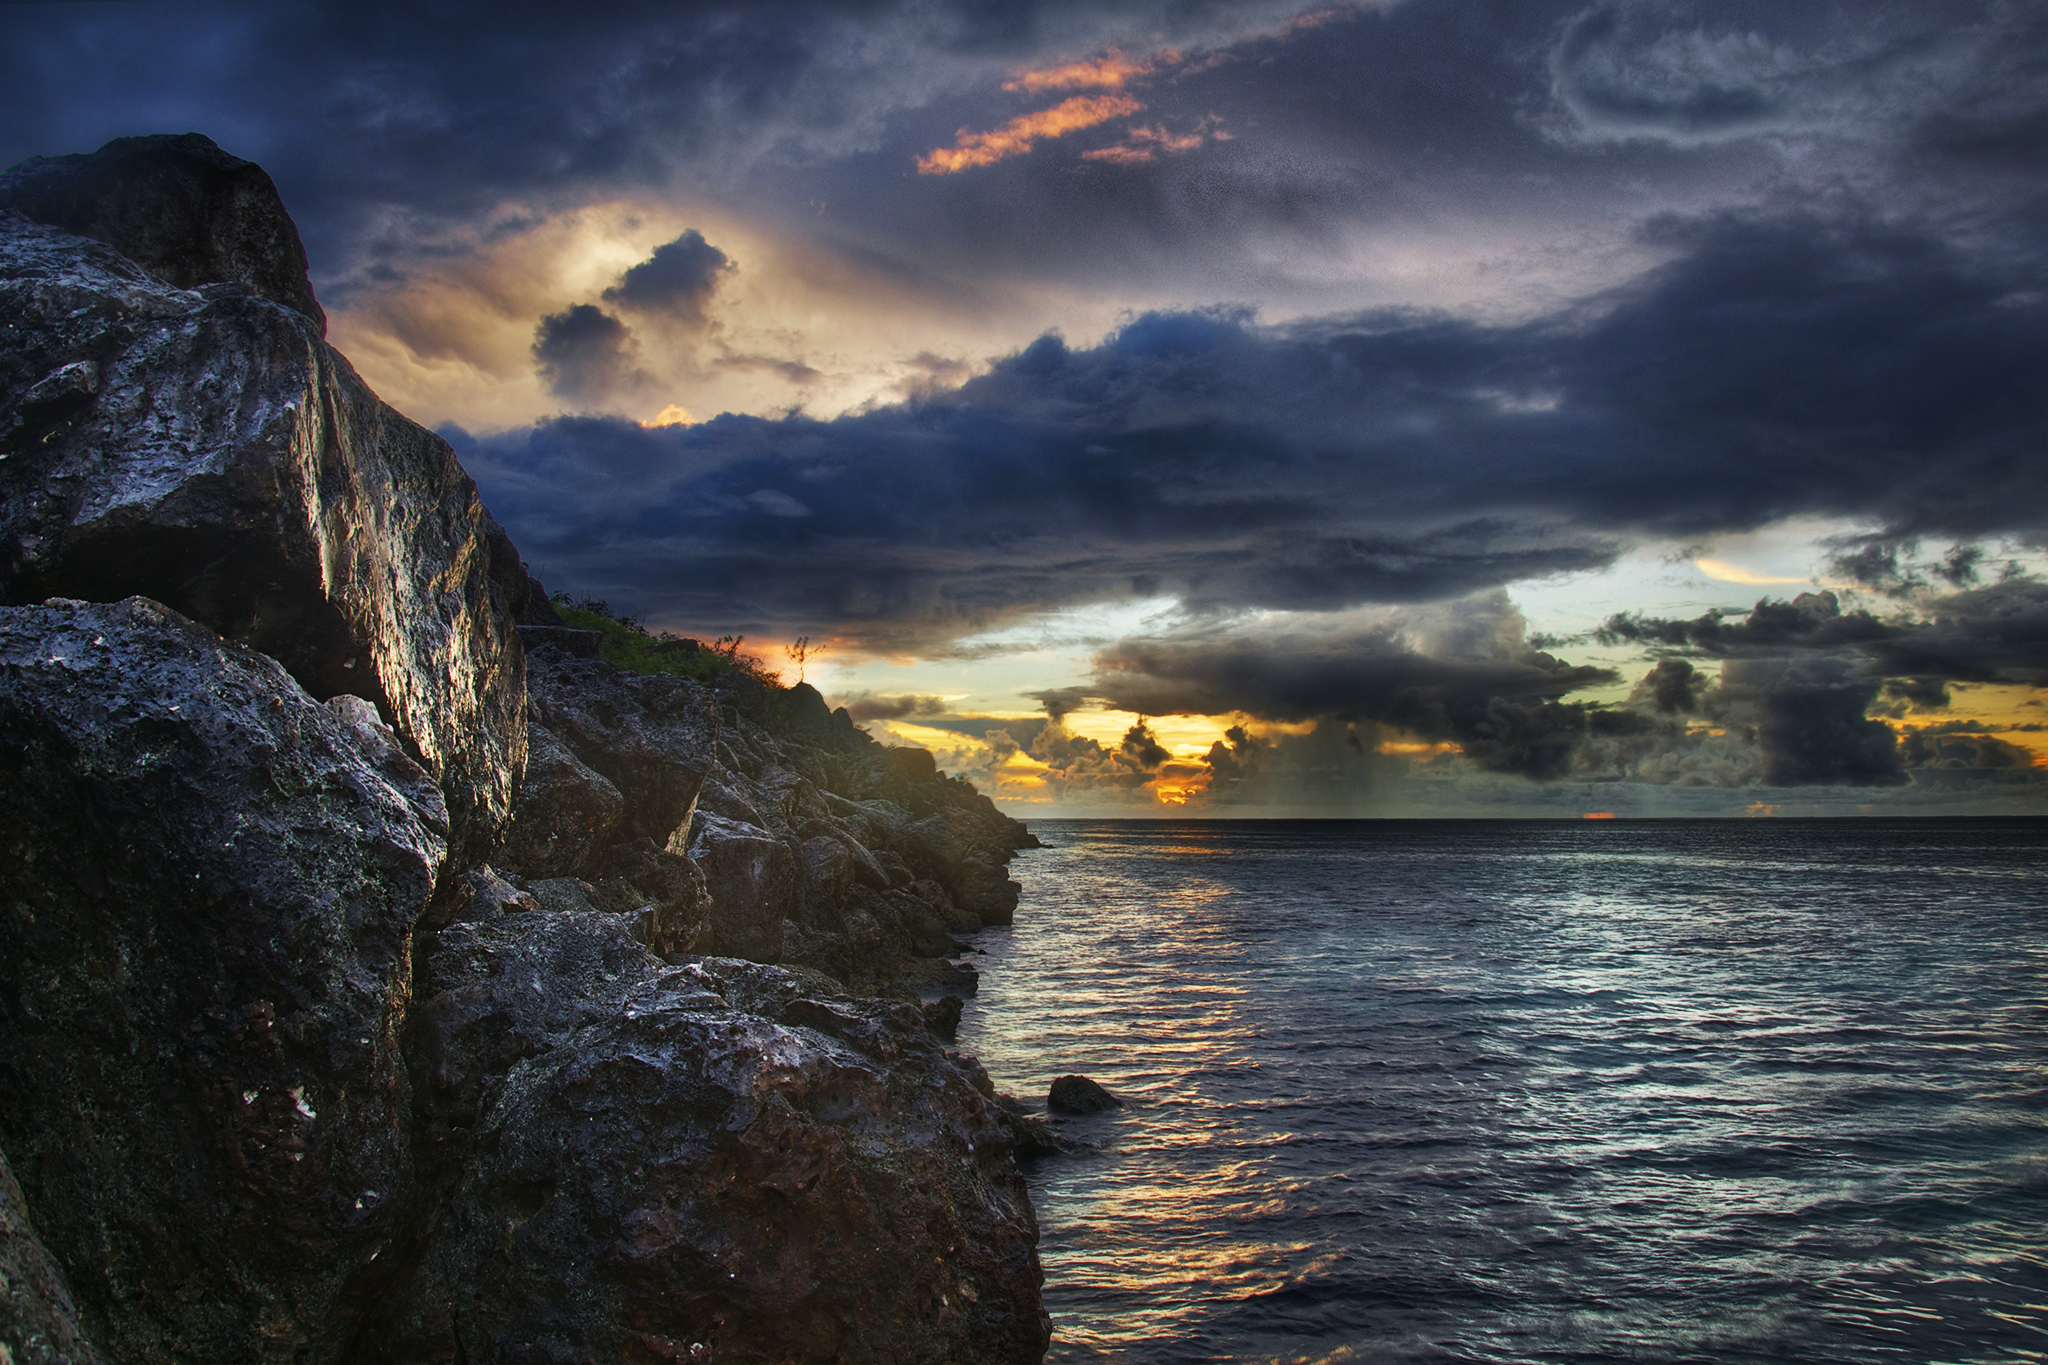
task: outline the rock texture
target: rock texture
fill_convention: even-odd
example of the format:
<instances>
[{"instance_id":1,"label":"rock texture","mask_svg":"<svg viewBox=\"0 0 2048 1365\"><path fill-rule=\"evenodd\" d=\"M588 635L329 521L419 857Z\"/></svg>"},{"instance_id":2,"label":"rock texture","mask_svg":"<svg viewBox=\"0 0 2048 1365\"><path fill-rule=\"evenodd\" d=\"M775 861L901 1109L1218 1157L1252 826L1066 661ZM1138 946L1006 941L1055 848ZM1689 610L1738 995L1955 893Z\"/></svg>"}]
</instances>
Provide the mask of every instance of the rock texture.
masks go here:
<instances>
[{"instance_id":1,"label":"rock texture","mask_svg":"<svg viewBox=\"0 0 2048 1365\"><path fill-rule=\"evenodd\" d=\"M913 997L921 992L973 990L973 972L948 962L956 934L1011 921L1019 892L1004 870L1014 851L1036 841L967 784L939 775L925 752L886 749L827 707L813 688L768 689L736 675L716 689L672 677L641 677L540 642L528 657L535 758L495 867L518 877L597 876L608 828L685 856L701 871L709 897L703 931L687 945L696 951L809 967L861 991ZM624 812L611 824L611 793L618 793Z\"/></svg>"},{"instance_id":2,"label":"rock texture","mask_svg":"<svg viewBox=\"0 0 2048 1365\"><path fill-rule=\"evenodd\" d=\"M509 1361L949 1362L1038 1360L1047 1345L1032 1213L1016 1166L1008 1116L991 1103L980 1067L939 1047L912 1006L833 995L815 977L728 959L694 957L667 968L647 958L603 915L504 916L443 931L417 1081L461 1173L396 1310L375 1340L371 1359Z\"/></svg>"},{"instance_id":3,"label":"rock texture","mask_svg":"<svg viewBox=\"0 0 2048 1365\"><path fill-rule=\"evenodd\" d=\"M356 1277L389 1240L388 1212L411 1182L411 1104L398 1040L411 968L412 931L444 853L440 794L355 699L323 706L271 659L234 646L156 604L137 599L110 605L71 603L0 609L0 1098L9 1158L44 1242L63 1264L92 1338L116 1360L338 1359Z\"/></svg>"},{"instance_id":4,"label":"rock texture","mask_svg":"<svg viewBox=\"0 0 2048 1365\"><path fill-rule=\"evenodd\" d=\"M1047 1106L1051 1111L1075 1114L1091 1114L1123 1107L1123 1102L1090 1078L1082 1075L1073 1074L1057 1077L1049 1087Z\"/></svg>"},{"instance_id":5,"label":"rock texture","mask_svg":"<svg viewBox=\"0 0 2048 1365\"><path fill-rule=\"evenodd\" d=\"M102 1357L80 1329L69 1294L58 1267L37 1236L19 1188L4 1157L0 1153L0 1349L0 1356L14 1365L101 1365Z\"/></svg>"},{"instance_id":6,"label":"rock texture","mask_svg":"<svg viewBox=\"0 0 2048 1365\"><path fill-rule=\"evenodd\" d=\"M998 1095L976 1061L941 1044L973 982L950 935L1008 918L1017 896L1003 865L1031 836L922 755L880 748L811 692L620 673L556 620L444 446L376 403L305 315L233 281L179 289L175 269L0 210L0 599L0 922L0 1365L495 1362L1034 1362L1048 1344L1033 1217L1016 1161L1060 1144ZM86 193L42 163L8 173L16 205L100 204L107 240L162 254L164 241L121 236L119 183ZM160 146L134 151L160 198L193 189ZM256 240L203 214L176 230L214 242Z\"/></svg>"},{"instance_id":7,"label":"rock texture","mask_svg":"<svg viewBox=\"0 0 2048 1365\"><path fill-rule=\"evenodd\" d=\"M511 618L528 588L514 548L492 521L446 443L382 405L303 314L230 284L177 289L106 246L0 211L0 601L18 604L59 596L105 601L145 594L282 663L316 698L352 693L370 699L445 787L458 868L483 861L508 816L525 753L522 653Z\"/></svg>"},{"instance_id":8,"label":"rock texture","mask_svg":"<svg viewBox=\"0 0 2048 1365\"><path fill-rule=\"evenodd\" d=\"M308 280L307 261L297 229L285 211L270 177L256 164L224 152L209 137L191 134L116 139L90 154L32 158L0 174L0 207L103 243L175 287L186 290L209 284L238 285L307 316L324 332L326 319Z\"/></svg>"}]
</instances>

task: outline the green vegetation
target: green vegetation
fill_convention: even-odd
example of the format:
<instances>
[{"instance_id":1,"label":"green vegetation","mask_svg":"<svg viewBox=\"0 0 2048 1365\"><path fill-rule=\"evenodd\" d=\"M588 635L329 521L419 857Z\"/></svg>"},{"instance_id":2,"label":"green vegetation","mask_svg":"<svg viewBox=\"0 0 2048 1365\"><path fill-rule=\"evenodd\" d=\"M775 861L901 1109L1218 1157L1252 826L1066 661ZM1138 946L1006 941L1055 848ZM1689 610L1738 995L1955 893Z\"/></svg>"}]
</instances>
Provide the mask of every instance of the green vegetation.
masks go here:
<instances>
[{"instance_id":1,"label":"green vegetation","mask_svg":"<svg viewBox=\"0 0 2048 1365\"><path fill-rule=\"evenodd\" d=\"M742 651L743 636L727 636L709 644L665 632L653 634L633 618L615 614L604 601L591 598L571 599L567 593L555 596L552 603L567 626L601 632L600 656L615 667L643 674L675 674L704 684L735 672L769 684L779 685L779 681L758 656Z\"/></svg>"}]
</instances>

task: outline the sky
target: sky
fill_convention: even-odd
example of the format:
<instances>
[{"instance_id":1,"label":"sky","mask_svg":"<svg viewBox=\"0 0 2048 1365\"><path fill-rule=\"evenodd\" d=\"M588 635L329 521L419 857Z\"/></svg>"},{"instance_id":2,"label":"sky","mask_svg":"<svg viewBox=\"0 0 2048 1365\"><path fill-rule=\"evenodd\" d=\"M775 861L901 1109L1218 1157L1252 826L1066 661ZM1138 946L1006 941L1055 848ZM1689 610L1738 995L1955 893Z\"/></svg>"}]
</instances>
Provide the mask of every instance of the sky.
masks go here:
<instances>
[{"instance_id":1,"label":"sky","mask_svg":"<svg viewBox=\"0 0 2048 1365\"><path fill-rule=\"evenodd\" d=\"M2044 814L2048 802L2048 9L2034 3L1385 0L1381 3L608 3L102 1L8 4L0 65L0 165L141 133L198 131L268 169L301 229L334 344L389 403L446 435L545 584L691 638L739 637L792 682L800 674L889 743L924 745L1017 815L1267 816Z\"/></svg>"}]
</instances>

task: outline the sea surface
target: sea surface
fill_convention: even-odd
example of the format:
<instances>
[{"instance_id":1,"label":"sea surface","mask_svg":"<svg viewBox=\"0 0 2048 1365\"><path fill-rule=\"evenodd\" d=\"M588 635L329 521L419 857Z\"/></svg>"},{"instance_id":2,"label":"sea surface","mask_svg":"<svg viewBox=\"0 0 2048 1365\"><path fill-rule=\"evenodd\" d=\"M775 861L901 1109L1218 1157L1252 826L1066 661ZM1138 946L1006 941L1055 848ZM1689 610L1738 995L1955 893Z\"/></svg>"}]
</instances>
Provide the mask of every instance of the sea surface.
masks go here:
<instances>
[{"instance_id":1,"label":"sea surface","mask_svg":"<svg viewBox=\"0 0 2048 1365\"><path fill-rule=\"evenodd\" d=\"M1827 821L1377 822L1032 821L1047 848L1021 854L1012 870L1026 888L1014 931L983 931L982 984L960 1034L1004 1089L1040 1102L1053 1076L1081 1071L1130 1101L1126 1110L1063 1125L1097 1149L1040 1163L1032 1175L1058 1362L2015 1362L2048 1360L2048 821L1871 819Z\"/></svg>"}]
</instances>

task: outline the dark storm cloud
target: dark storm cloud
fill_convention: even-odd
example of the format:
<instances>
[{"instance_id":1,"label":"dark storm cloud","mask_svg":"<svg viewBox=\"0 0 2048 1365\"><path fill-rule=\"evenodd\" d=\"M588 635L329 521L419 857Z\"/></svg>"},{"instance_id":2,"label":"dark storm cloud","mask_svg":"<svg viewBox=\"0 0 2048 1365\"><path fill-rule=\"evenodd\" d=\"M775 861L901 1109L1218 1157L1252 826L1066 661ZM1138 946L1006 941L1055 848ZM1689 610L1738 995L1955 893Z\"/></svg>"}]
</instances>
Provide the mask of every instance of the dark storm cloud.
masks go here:
<instances>
[{"instance_id":1,"label":"dark storm cloud","mask_svg":"<svg viewBox=\"0 0 2048 1365\"><path fill-rule=\"evenodd\" d=\"M1315 609L1448 598L1527 577L1606 564L1632 536L1710 536L1802 514L1873 519L1897 537L2048 533L2048 466L2038 455L2048 424L2048 298L1935 242L1848 216L1669 223L1664 238L1684 254L1626 289L1519 327L1393 313L1263 328L1230 311L1144 315L1090 350L1047 336L954 391L828 421L724 417L693 427L645 431L628 423L576 418L464 444L464 458L527 553L652 617L704 629L805 631L829 627L872 644L922 646L1038 608L1136 595L1176 595L1200 610Z\"/></svg>"},{"instance_id":2,"label":"dark storm cloud","mask_svg":"<svg viewBox=\"0 0 2048 1365\"><path fill-rule=\"evenodd\" d=\"M1005 5L784 0L744 4L634 0L592 5L300 1L166 3L10 6L9 40L0 50L0 165L28 155L85 151L114 136L198 128L267 166L307 235L317 271L340 272L356 257L466 232L462 218L505 202L560 203L623 190L669 188L684 171L698 182L741 183L756 164L801 165L878 146L896 113L969 86L994 86L1008 68L1141 33L1165 42L1204 43L1284 19L1301 3L1195 7L1152 0L1043 0Z\"/></svg>"},{"instance_id":3,"label":"dark storm cloud","mask_svg":"<svg viewBox=\"0 0 2048 1365\"><path fill-rule=\"evenodd\" d=\"M1260 722L1311 723L1326 740L1345 730L1364 759L1368 737L1390 734L1455 747L1479 771L1547 781L1630 782L1662 786L1881 787L1906 785L1924 768L2017 778L2028 765L2009 741L1937 743L1942 734L1985 735L1982 723L1904 727L1907 743L1879 715L1906 716L1913 706L1947 706L1946 680L2048 682L2048 633L2041 630L2048 587L2011 582L1933 602L1922 619L1883 621L1862 612L1842 612L1832 593L1759 604L1743 624L1714 613L1692 622L1611 622L1609 636L1722 659L1712 674L1683 658L1662 658L1618 704L1573 700L1568 694L1615 681L1615 674L1566 662L1529 645L1514 607L1499 593L1426 608L1342 616L1257 617L1187 627L1163 636L1125 640L1097 654L1093 694L1114 707L1149 714L1241 714ZM1219 792L1272 793L1287 744L1236 733L1205 760ZM1299 750L1356 799L1367 774L1320 740Z\"/></svg>"},{"instance_id":4,"label":"dark storm cloud","mask_svg":"<svg viewBox=\"0 0 2048 1365\"><path fill-rule=\"evenodd\" d=\"M541 319L532 349L539 376L557 396L579 403L600 403L632 387L638 379L635 364L637 348L629 331L621 321L593 305L579 304Z\"/></svg>"},{"instance_id":5,"label":"dark storm cloud","mask_svg":"<svg viewBox=\"0 0 2048 1365\"><path fill-rule=\"evenodd\" d=\"M1603 0L1566 19L1548 56L1552 95L1566 119L1557 130L1589 141L1654 140L1693 144L1769 135L1824 136L1841 141L1982 147L2024 141L2048 104L2036 75L2048 28L2037 6L1945 2L1861 6L1850 25L1818 7L1747 3L1700 5L1684 0Z\"/></svg>"},{"instance_id":6,"label":"dark storm cloud","mask_svg":"<svg viewBox=\"0 0 2048 1365\"><path fill-rule=\"evenodd\" d=\"M947 709L943 698L931 696L875 694L871 692L854 692L835 698L833 704L845 708L856 723L880 719L901 719L909 717L935 717L943 715Z\"/></svg>"},{"instance_id":7,"label":"dark storm cloud","mask_svg":"<svg viewBox=\"0 0 2048 1365\"><path fill-rule=\"evenodd\" d=\"M1573 665L1525 645L1521 619L1502 593L1462 604L1363 624L1289 621L1277 629L1243 625L1197 626L1174 636L1124 641L1096 655L1095 692L1113 707L1143 714L1246 714L1263 720L1297 722L1320 719L1384 724L1429 741L1457 744L1482 770L1542 778L1565 776L1578 741L1597 720L1587 706L1559 701L1571 692L1615 680L1606 669Z\"/></svg>"},{"instance_id":8,"label":"dark storm cloud","mask_svg":"<svg viewBox=\"0 0 2048 1365\"><path fill-rule=\"evenodd\" d=\"M1931 599L1911 615L1886 618L1862 609L1844 611L1835 592L1801 594L1789 602L1763 600L1737 622L1718 610L1686 622L1623 614L1609 619L1601 633L1609 641L1645 644L1715 658L1742 660L1826 655L1853 663L1859 676L1895 680L1892 691L1911 700L1932 699L1946 682L2003 683L2048 687L2048 584L2021 579Z\"/></svg>"},{"instance_id":9,"label":"dark storm cloud","mask_svg":"<svg viewBox=\"0 0 2048 1365\"><path fill-rule=\"evenodd\" d=\"M697 229L690 229L674 240L656 247L649 259L627 269L616 285L603 291L602 299L619 307L666 314L687 322L701 324L704 320L704 309L725 277L738 268L723 251L709 243Z\"/></svg>"}]
</instances>

